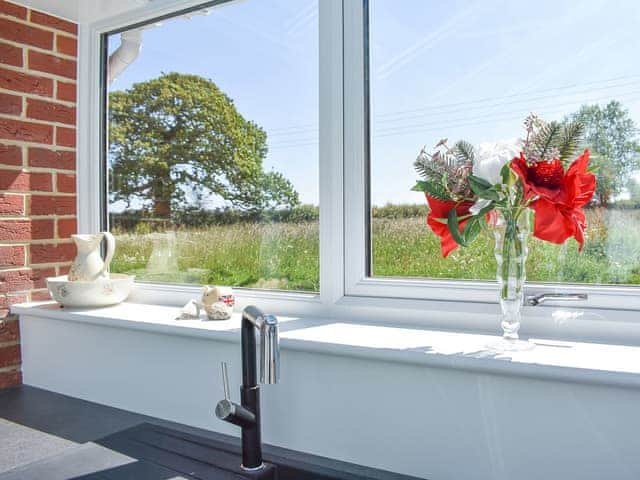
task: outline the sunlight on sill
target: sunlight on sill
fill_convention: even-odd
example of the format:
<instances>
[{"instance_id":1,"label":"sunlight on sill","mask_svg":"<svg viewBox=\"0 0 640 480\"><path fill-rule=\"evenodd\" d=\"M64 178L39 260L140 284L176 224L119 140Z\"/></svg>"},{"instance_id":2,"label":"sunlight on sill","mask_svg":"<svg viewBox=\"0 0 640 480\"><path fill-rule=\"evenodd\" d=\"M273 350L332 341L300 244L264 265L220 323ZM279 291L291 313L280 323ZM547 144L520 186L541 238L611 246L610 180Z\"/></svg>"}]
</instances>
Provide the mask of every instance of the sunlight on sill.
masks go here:
<instances>
[{"instance_id":1,"label":"sunlight on sill","mask_svg":"<svg viewBox=\"0 0 640 480\"><path fill-rule=\"evenodd\" d=\"M510 375L640 387L640 347L554 340L536 338L528 339L537 346L533 350L495 354L487 347L499 337L485 334L457 332L355 322L337 321L313 317L279 316L282 350L308 351L324 355L334 355L400 363ZM64 309L51 302L16 305L12 308L15 313L29 317L38 317L118 328L125 328L169 335L196 337L228 342L240 342L240 313L235 313L229 321L176 320L179 309L174 307L129 303L98 309Z\"/></svg>"}]
</instances>

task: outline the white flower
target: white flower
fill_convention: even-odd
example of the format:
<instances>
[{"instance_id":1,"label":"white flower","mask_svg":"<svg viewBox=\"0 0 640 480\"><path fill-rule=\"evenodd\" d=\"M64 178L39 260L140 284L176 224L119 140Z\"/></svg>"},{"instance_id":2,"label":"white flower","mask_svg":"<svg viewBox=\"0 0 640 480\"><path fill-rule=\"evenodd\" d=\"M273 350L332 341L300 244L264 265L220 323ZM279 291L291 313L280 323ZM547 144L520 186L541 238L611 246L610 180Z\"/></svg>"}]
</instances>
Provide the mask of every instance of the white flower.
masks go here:
<instances>
[{"instance_id":1,"label":"white flower","mask_svg":"<svg viewBox=\"0 0 640 480\"><path fill-rule=\"evenodd\" d=\"M486 180L493 185L501 182L500 171L505 164L511 161L514 157L519 156L523 143L521 139L512 139L507 141L489 142L481 143L478 147L476 151L473 169L473 175L477 176Z\"/></svg>"}]
</instances>

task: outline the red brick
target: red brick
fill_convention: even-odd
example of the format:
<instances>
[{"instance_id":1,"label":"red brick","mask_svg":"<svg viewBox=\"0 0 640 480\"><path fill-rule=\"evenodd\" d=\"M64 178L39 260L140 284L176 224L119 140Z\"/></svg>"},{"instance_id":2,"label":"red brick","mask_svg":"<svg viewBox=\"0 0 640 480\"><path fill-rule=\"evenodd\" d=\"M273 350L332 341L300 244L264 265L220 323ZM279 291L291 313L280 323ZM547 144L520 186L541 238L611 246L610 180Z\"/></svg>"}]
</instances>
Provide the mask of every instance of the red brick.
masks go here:
<instances>
[{"instance_id":1,"label":"red brick","mask_svg":"<svg viewBox=\"0 0 640 480\"><path fill-rule=\"evenodd\" d=\"M53 95L53 80L51 79L22 73L0 68L0 88L27 93L50 97Z\"/></svg>"},{"instance_id":2,"label":"red brick","mask_svg":"<svg viewBox=\"0 0 640 480\"><path fill-rule=\"evenodd\" d=\"M76 79L77 71L77 62L74 60L64 59L56 56L34 51L28 51L28 64L31 69L61 76L73 79Z\"/></svg>"},{"instance_id":3,"label":"red brick","mask_svg":"<svg viewBox=\"0 0 640 480\"><path fill-rule=\"evenodd\" d=\"M50 173L30 172L15 170L4 170L0 169L0 190L23 191L44 191L48 192L52 191L52 181Z\"/></svg>"},{"instance_id":4,"label":"red brick","mask_svg":"<svg viewBox=\"0 0 640 480\"><path fill-rule=\"evenodd\" d=\"M0 267L19 267L25 265L25 246L4 246L0 245Z\"/></svg>"},{"instance_id":5,"label":"red brick","mask_svg":"<svg viewBox=\"0 0 640 480\"><path fill-rule=\"evenodd\" d=\"M71 215L76 213L76 196L56 196L38 195L31 197L30 210L31 215L50 215L54 214L61 215Z\"/></svg>"},{"instance_id":6,"label":"red brick","mask_svg":"<svg viewBox=\"0 0 640 480\"><path fill-rule=\"evenodd\" d=\"M31 13L30 20L35 23L71 33L77 36L78 29L77 24L67 21L63 19L46 14L38 11L32 10Z\"/></svg>"},{"instance_id":7,"label":"red brick","mask_svg":"<svg viewBox=\"0 0 640 480\"><path fill-rule=\"evenodd\" d=\"M41 289L46 288L46 278L56 276L56 271L55 267L42 268L4 271L0 271L0 293L9 293L21 291L26 291L34 289ZM17 303L16 300L11 303Z\"/></svg>"},{"instance_id":8,"label":"red brick","mask_svg":"<svg viewBox=\"0 0 640 480\"><path fill-rule=\"evenodd\" d=\"M57 191L63 193L76 193L76 175L59 173L57 175Z\"/></svg>"},{"instance_id":9,"label":"red brick","mask_svg":"<svg viewBox=\"0 0 640 480\"><path fill-rule=\"evenodd\" d=\"M60 146L75 147L76 145L76 133L75 128L57 127L56 138L56 145Z\"/></svg>"},{"instance_id":10,"label":"red brick","mask_svg":"<svg viewBox=\"0 0 640 480\"><path fill-rule=\"evenodd\" d=\"M29 165L34 167L55 168L61 169L74 170L76 162L76 154L72 151L58 151L34 147L30 147L28 150L28 159Z\"/></svg>"},{"instance_id":11,"label":"red brick","mask_svg":"<svg viewBox=\"0 0 640 480\"><path fill-rule=\"evenodd\" d=\"M20 216L24 215L24 196L20 195L10 195L0 194L0 216Z\"/></svg>"},{"instance_id":12,"label":"red brick","mask_svg":"<svg viewBox=\"0 0 640 480\"><path fill-rule=\"evenodd\" d=\"M0 309L8 309L12 305L29 301L27 295L23 294L17 295L0 295Z\"/></svg>"},{"instance_id":13,"label":"red brick","mask_svg":"<svg viewBox=\"0 0 640 480\"><path fill-rule=\"evenodd\" d=\"M14 42L33 46L50 50L53 48L53 40L54 36L52 32L20 23L4 18L0 18L0 37Z\"/></svg>"},{"instance_id":14,"label":"red brick","mask_svg":"<svg viewBox=\"0 0 640 480\"><path fill-rule=\"evenodd\" d=\"M43 290L41 291L37 291L31 292L31 300L34 301L44 301L51 300L51 296L47 290Z\"/></svg>"},{"instance_id":15,"label":"red brick","mask_svg":"<svg viewBox=\"0 0 640 480\"><path fill-rule=\"evenodd\" d=\"M13 165L17 166L22 165L22 151L21 147L13 145L6 145L0 144L0 165Z\"/></svg>"},{"instance_id":16,"label":"red brick","mask_svg":"<svg viewBox=\"0 0 640 480\"><path fill-rule=\"evenodd\" d=\"M20 140L37 143L51 144L53 137L53 126L15 120L0 118L0 138L15 140Z\"/></svg>"},{"instance_id":17,"label":"red brick","mask_svg":"<svg viewBox=\"0 0 640 480\"><path fill-rule=\"evenodd\" d=\"M54 231L53 220L45 219L31 219L31 239L36 240L54 239Z\"/></svg>"},{"instance_id":18,"label":"red brick","mask_svg":"<svg viewBox=\"0 0 640 480\"><path fill-rule=\"evenodd\" d=\"M46 281L47 278L56 276L56 271L55 267L46 267L48 268L34 269L32 270L32 274L33 288L40 289L47 288Z\"/></svg>"},{"instance_id":19,"label":"red brick","mask_svg":"<svg viewBox=\"0 0 640 480\"><path fill-rule=\"evenodd\" d=\"M76 85L72 83L68 83L57 81L57 99L72 102L76 102Z\"/></svg>"},{"instance_id":20,"label":"red brick","mask_svg":"<svg viewBox=\"0 0 640 480\"><path fill-rule=\"evenodd\" d=\"M28 290L46 288L46 278L55 276L55 267L46 267L48 268L0 271L0 293L9 293Z\"/></svg>"},{"instance_id":21,"label":"red brick","mask_svg":"<svg viewBox=\"0 0 640 480\"><path fill-rule=\"evenodd\" d=\"M21 115L22 111L22 97L17 96L4 93L0 93L0 113L4 114L13 115Z\"/></svg>"},{"instance_id":22,"label":"red brick","mask_svg":"<svg viewBox=\"0 0 640 480\"><path fill-rule=\"evenodd\" d=\"M0 368L8 367L14 365L19 365L21 360L20 351L20 345L9 345L11 346L0 347Z\"/></svg>"},{"instance_id":23,"label":"red brick","mask_svg":"<svg viewBox=\"0 0 640 480\"><path fill-rule=\"evenodd\" d=\"M77 38L65 36L58 34L56 36L56 48L57 52L68 55L73 56L77 56Z\"/></svg>"},{"instance_id":24,"label":"red brick","mask_svg":"<svg viewBox=\"0 0 640 480\"><path fill-rule=\"evenodd\" d=\"M43 240L54 238L54 219L42 219L32 220L29 219L25 220L0 220L0 236L3 240L14 241Z\"/></svg>"},{"instance_id":25,"label":"red brick","mask_svg":"<svg viewBox=\"0 0 640 480\"><path fill-rule=\"evenodd\" d=\"M18 320L5 320L4 323L0 319L0 343L16 342L20 339L20 335L19 324Z\"/></svg>"},{"instance_id":26,"label":"red brick","mask_svg":"<svg viewBox=\"0 0 640 480\"><path fill-rule=\"evenodd\" d=\"M64 266L58 266L57 269L57 274L58 276L63 275L68 275L70 268L71 265L66 265Z\"/></svg>"},{"instance_id":27,"label":"red brick","mask_svg":"<svg viewBox=\"0 0 640 480\"><path fill-rule=\"evenodd\" d=\"M76 111L75 107L69 107L61 104L29 98L27 101L27 117L34 119L75 125L76 119Z\"/></svg>"},{"instance_id":28,"label":"red brick","mask_svg":"<svg viewBox=\"0 0 640 480\"><path fill-rule=\"evenodd\" d=\"M27 16L27 8L17 5L13 3L2 0L0 0L0 13L6 14L12 16L25 20L26 20Z\"/></svg>"},{"instance_id":29,"label":"red brick","mask_svg":"<svg viewBox=\"0 0 640 480\"><path fill-rule=\"evenodd\" d=\"M31 263L34 264L61 262L68 262L74 259L76 252L75 245L70 243L66 243L64 244L35 244L31 246Z\"/></svg>"},{"instance_id":30,"label":"red brick","mask_svg":"<svg viewBox=\"0 0 640 480\"><path fill-rule=\"evenodd\" d=\"M70 219L57 219L57 234L58 238L63 239L68 239L72 235L77 233L77 221L74 217Z\"/></svg>"},{"instance_id":31,"label":"red brick","mask_svg":"<svg viewBox=\"0 0 640 480\"><path fill-rule=\"evenodd\" d=\"M21 371L17 370L10 371L0 372L0 389L2 389L22 385L22 375Z\"/></svg>"},{"instance_id":32,"label":"red brick","mask_svg":"<svg viewBox=\"0 0 640 480\"><path fill-rule=\"evenodd\" d=\"M0 222L0 237L5 241L30 240L31 234L30 235L31 228L30 221L26 220L22 221L8 221L4 220Z\"/></svg>"},{"instance_id":33,"label":"red brick","mask_svg":"<svg viewBox=\"0 0 640 480\"><path fill-rule=\"evenodd\" d=\"M23 55L22 48L0 42L0 63L19 67L23 67Z\"/></svg>"}]
</instances>

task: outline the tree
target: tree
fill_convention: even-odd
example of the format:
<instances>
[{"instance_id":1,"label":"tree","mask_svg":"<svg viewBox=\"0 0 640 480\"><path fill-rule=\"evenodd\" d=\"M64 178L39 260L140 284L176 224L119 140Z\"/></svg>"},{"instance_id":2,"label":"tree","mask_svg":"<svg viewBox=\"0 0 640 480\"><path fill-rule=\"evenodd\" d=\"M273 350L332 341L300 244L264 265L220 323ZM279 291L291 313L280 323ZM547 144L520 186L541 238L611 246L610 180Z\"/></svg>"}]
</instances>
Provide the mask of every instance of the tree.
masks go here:
<instances>
[{"instance_id":1,"label":"tree","mask_svg":"<svg viewBox=\"0 0 640 480\"><path fill-rule=\"evenodd\" d=\"M151 209L156 217L169 217L173 209L183 207L189 197L195 197L197 203L206 194L215 194L228 201L236 208L254 210L268 207L293 206L298 205L298 196L290 182L278 172L263 172L263 161L267 153L266 134L258 125L245 119L236 109L231 99L210 80L194 75L170 73L148 81L135 84L128 90L114 92L109 95L109 154L112 201L125 200L128 206L135 198Z\"/></svg>"},{"instance_id":2,"label":"tree","mask_svg":"<svg viewBox=\"0 0 640 480\"><path fill-rule=\"evenodd\" d=\"M630 199L631 200L636 202L640 202L640 180L636 179L633 179L629 182L628 187Z\"/></svg>"},{"instance_id":3,"label":"tree","mask_svg":"<svg viewBox=\"0 0 640 480\"><path fill-rule=\"evenodd\" d=\"M615 195L619 194L629 183L632 173L640 167L640 143L638 142L636 125L620 102L613 100L603 107L596 105L584 105L571 117L582 122L585 128L584 135L585 146L590 149L592 156L592 164L597 170L597 183L596 196L600 205L607 206Z\"/></svg>"}]
</instances>

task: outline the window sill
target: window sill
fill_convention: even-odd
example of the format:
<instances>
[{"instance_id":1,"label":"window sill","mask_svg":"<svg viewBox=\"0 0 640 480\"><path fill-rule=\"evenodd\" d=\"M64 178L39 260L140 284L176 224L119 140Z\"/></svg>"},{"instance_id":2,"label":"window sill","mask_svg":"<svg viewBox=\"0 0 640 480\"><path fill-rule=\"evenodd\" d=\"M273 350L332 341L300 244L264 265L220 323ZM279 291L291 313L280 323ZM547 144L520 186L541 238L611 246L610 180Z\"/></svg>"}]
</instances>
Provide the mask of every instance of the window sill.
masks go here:
<instances>
[{"instance_id":1,"label":"window sill","mask_svg":"<svg viewBox=\"0 0 640 480\"><path fill-rule=\"evenodd\" d=\"M551 340L532 338L537 347L530 351L496 355L487 351L486 345L496 340L497 336L427 329L387 324L385 325L314 317L278 316L281 323L281 345L283 349L312 352L318 354L360 358L369 360L465 370L482 373L536 378L556 381L585 383L640 388L640 346L614 345L595 343ZM202 338L227 342L239 342L240 315L236 313L227 321L174 320L180 308L158 305L127 303L102 309L63 309L53 302L13 305L11 311L24 317L50 318L55 320L93 324L106 327L130 329L160 334Z\"/></svg>"}]
</instances>

